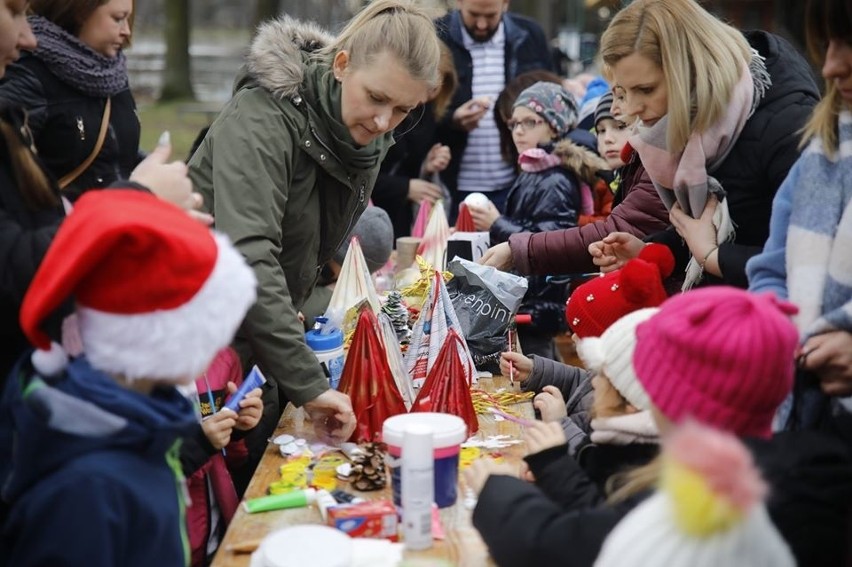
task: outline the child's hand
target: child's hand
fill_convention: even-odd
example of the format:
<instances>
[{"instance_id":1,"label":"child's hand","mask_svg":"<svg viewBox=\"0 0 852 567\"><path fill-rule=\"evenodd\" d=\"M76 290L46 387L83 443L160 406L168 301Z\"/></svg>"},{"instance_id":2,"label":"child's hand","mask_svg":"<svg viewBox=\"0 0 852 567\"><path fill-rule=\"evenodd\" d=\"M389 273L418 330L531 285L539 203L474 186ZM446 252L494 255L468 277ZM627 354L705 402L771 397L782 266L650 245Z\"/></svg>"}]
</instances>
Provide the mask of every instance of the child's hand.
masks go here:
<instances>
[{"instance_id":1,"label":"child's hand","mask_svg":"<svg viewBox=\"0 0 852 567\"><path fill-rule=\"evenodd\" d=\"M526 443L528 454L532 454L539 453L545 450L565 444L567 441L565 434L560 423L556 422L538 422L525 428L524 433L524 439Z\"/></svg>"},{"instance_id":2,"label":"child's hand","mask_svg":"<svg viewBox=\"0 0 852 567\"><path fill-rule=\"evenodd\" d=\"M488 231L496 220L501 216L499 211L493 203L489 201L486 206L478 207L468 205L468 209L471 215L475 228L479 231Z\"/></svg>"},{"instance_id":3,"label":"child's hand","mask_svg":"<svg viewBox=\"0 0 852 567\"><path fill-rule=\"evenodd\" d=\"M519 478L527 482L531 483L535 483L535 477L526 461L521 461L519 471Z\"/></svg>"},{"instance_id":4,"label":"child's hand","mask_svg":"<svg viewBox=\"0 0 852 567\"><path fill-rule=\"evenodd\" d=\"M219 411L202 421L202 428L206 437L213 447L218 450L227 446L230 441L231 435L237 420L237 414L226 408Z\"/></svg>"},{"instance_id":5,"label":"child's hand","mask_svg":"<svg viewBox=\"0 0 852 567\"><path fill-rule=\"evenodd\" d=\"M588 251L591 256L595 265L599 267L602 273L610 272L621 268L629 260L637 257L646 243L637 237L625 232L612 232L601 240L588 245Z\"/></svg>"},{"instance_id":6,"label":"child's hand","mask_svg":"<svg viewBox=\"0 0 852 567\"><path fill-rule=\"evenodd\" d=\"M249 430L255 427L261 418L263 409L263 402L261 398L262 391L259 387L249 392L239 404L240 408L235 426L235 429L243 431ZM227 387L229 395L233 395L237 389L236 383L228 382Z\"/></svg>"},{"instance_id":7,"label":"child's hand","mask_svg":"<svg viewBox=\"0 0 852 567\"><path fill-rule=\"evenodd\" d=\"M529 358L519 353L513 352L502 352L500 362L500 370L502 375L508 377L510 374L509 362L511 361L514 369L514 378L522 382L527 381L531 373L533 366L533 361Z\"/></svg>"},{"instance_id":8,"label":"child's hand","mask_svg":"<svg viewBox=\"0 0 852 567\"><path fill-rule=\"evenodd\" d=\"M471 466L464 470L464 475L466 486L478 495L491 475L504 475L520 478L520 470L517 463L513 464L504 462L500 463L488 458L482 458L473 462Z\"/></svg>"},{"instance_id":9,"label":"child's hand","mask_svg":"<svg viewBox=\"0 0 852 567\"><path fill-rule=\"evenodd\" d=\"M565 401L560 390L554 386L548 385L543 388L541 393L536 396L533 402L534 408L538 409L544 422L557 422L568 415Z\"/></svg>"}]
</instances>

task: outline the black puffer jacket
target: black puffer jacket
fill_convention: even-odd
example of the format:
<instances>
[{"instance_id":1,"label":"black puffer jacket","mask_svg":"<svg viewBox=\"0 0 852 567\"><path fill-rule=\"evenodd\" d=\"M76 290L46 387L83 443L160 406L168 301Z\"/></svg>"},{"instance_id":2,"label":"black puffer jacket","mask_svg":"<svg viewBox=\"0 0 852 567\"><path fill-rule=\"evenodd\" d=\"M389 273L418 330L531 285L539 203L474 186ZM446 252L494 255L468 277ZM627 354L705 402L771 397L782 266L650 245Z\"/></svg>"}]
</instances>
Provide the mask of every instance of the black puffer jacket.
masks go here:
<instances>
[{"instance_id":1,"label":"black puffer jacket","mask_svg":"<svg viewBox=\"0 0 852 567\"><path fill-rule=\"evenodd\" d=\"M506 214L498 218L490 228L491 244L505 242L511 234L522 232L541 232L569 228L577 225L581 202L579 184L572 173L558 166L542 172L522 172L516 179L508 194L506 204ZM567 292L564 285L549 284L544 276L528 276L529 287L520 311L531 315L535 330L542 333L554 334L566 330L563 313Z\"/></svg>"},{"instance_id":2,"label":"black puffer jacket","mask_svg":"<svg viewBox=\"0 0 852 567\"><path fill-rule=\"evenodd\" d=\"M511 235L522 232L537 233L576 227L581 209L581 185L592 185L598 171L607 167L606 162L596 154L594 138L568 134L568 138L543 149L560 158L562 165L539 172L521 172L510 189L506 201L506 212L493 223L490 229L491 245L507 241ZM530 276L527 295L519 311L531 314L535 331L553 334L567 330L564 318L565 303L568 293L565 285L548 283L544 276Z\"/></svg>"},{"instance_id":3,"label":"black puffer jacket","mask_svg":"<svg viewBox=\"0 0 852 567\"><path fill-rule=\"evenodd\" d=\"M759 106L746 123L737 141L724 161L716 170L709 173L719 180L727 194L729 209L736 231L735 241L720 245L718 259L724 278L708 278L708 283L723 283L744 288L748 285L745 269L747 260L762 250L769 233L769 219L775 194L799 155L799 134L809 117L820 96L808 64L792 45L782 38L763 31L744 32L749 42L764 58L772 83ZM654 236L653 240L667 244L675 253L678 263L675 273L682 273L689 256L683 241L673 229Z\"/></svg>"},{"instance_id":4,"label":"black puffer jacket","mask_svg":"<svg viewBox=\"0 0 852 567\"><path fill-rule=\"evenodd\" d=\"M495 562L502 567L537 565L559 565L569 567L592 566L607 535L626 514L650 493L640 493L623 503L614 506L606 505L599 483L601 470L594 477L575 460L567 456L563 447L540 453L539 458L528 462L537 479L535 486L512 476L491 475L484 486L473 514L473 523L482 536ZM842 565L849 533L850 505L852 500L852 462L847 445L818 431L785 432L769 441L749 439L745 441L770 489L767 505L768 512L778 530L788 543L800 566ZM647 448L627 457L636 463L648 458Z\"/></svg>"},{"instance_id":5,"label":"black puffer jacket","mask_svg":"<svg viewBox=\"0 0 852 567\"><path fill-rule=\"evenodd\" d=\"M0 86L0 99L28 109L29 122L39 154L50 172L57 180L69 173L85 161L95 148L107 99L87 95L64 82L48 70L47 66L35 56L25 53L18 62L7 67L6 74ZM135 102L129 88L112 97L110 122L103 146L94 161L62 194L73 201L89 188L103 188L120 179L127 179L139 160L140 125L136 112Z\"/></svg>"},{"instance_id":6,"label":"black puffer jacket","mask_svg":"<svg viewBox=\"0 0 852 567\"><path fill-rule=\"evenodd\" d=\"M18 314L26 291L64 216L64 211L57 194L57 204L53 207L38 208L29 206L25 201L22 193L27 188L19 188L11 163L9 150L4 138L0 135L0 345L0 385L5 384L5 380L15 361L29 346L18 321ZM0 109L0 119L9 124L17 132L22 125L23 112L6 107ZM59 310L65 314L70 313L70 304ZM58 331L58 325L51 325L53 331Z\"/></svg>"}]
</instances>

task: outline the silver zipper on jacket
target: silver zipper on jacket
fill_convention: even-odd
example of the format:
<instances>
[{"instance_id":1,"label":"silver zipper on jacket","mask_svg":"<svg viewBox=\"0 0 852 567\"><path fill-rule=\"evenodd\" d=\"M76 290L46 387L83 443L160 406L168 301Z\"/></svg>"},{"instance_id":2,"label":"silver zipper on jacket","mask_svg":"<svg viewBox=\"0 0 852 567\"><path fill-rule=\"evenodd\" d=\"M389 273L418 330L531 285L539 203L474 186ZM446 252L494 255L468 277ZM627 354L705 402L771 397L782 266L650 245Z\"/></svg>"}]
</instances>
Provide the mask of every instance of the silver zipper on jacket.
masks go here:
<instances>
[{"instance_id":1,"label":"silver zipper on jacket","mask_svg":"<svg viewBox=\"0 0 852 567\"><path fill-rule=\"evenodd\" d=\"M76 116L76 124L79 134L80 140L84 142L86 138L85 133L85 127L83 118L80 116Z\"/></svg>"}]
</instances>

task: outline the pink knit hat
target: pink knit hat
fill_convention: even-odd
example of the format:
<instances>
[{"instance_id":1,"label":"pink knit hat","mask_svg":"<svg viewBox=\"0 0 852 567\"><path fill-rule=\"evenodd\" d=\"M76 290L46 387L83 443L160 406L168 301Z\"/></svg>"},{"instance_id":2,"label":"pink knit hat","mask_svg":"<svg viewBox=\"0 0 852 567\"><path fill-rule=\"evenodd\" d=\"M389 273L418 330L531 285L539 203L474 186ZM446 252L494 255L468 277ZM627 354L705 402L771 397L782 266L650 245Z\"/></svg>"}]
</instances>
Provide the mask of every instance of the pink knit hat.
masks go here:
<instances>
[{"instance_id":1,"label":"pink knit hat","mask_svg":"<svg viewBox=\"0 0 852 567\"><path fill-rule=\"evenodd\" d=\"M794 373L794 354L799 336L789 316L798 312L796 307L769 294L754 294L732 287L716 286L688 292L671 298L662 305L659 313L637 328L637 342L633 358L636 374L657 409L670 420L677 423L688 417L742 436L770 437L774 412L791 390Z\"/></svg>"}]
</instances>

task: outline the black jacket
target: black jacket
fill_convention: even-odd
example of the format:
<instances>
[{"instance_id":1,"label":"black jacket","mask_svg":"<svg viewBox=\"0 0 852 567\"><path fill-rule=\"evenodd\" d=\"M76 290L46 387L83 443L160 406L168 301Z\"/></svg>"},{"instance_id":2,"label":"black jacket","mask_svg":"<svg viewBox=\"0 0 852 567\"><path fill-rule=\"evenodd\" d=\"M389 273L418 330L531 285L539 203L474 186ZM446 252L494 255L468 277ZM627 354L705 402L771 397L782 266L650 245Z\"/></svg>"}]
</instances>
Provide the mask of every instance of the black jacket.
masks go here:
<instances>
[{"instance_id":1,"label":"black jacket","mask_svg":"<svg viewBox=\"0 0 852 567\"><path fill-rule=\"evenodd\" d=\"M19 355L30 347L20 327L18 315L24 295L64 216L64 210L58 199L57 188L57 206L39 209L29 206L24 199L22 192L27 188L19 188L13 171L8 146L0 136L0 345L0 384L5 384L5 379ZM23 125L16 117L24 115L5 109L0 110L0 118L17 130ZM54 323L52 335L57 336L59 325ZM70 305L66 305L60 312L70 313Z\"/></svg>"},{"instance_id":2,"label":"black jacket","mask_svg":"<svg viewBox=\"0 0 852 567\"><path fill-rule=\"evenodd\" d=\"M568 228L576 226L580 209L580 189L575 177L569 172L558 166L539 173L522 172L516 179L509 191L506 204L506 214L499 217L490 228L491 245L506 241L510 235L519 232L538 232ZM554 335L565 330L564 313L567 290L565 285L547 283L545 276L528 276L529 287L519 311L531 315L533 328L537 332Z\"/></svg>"},{"instance_id":3,"label":"black jacket","mask_svg":"<svg viewBox=\"0 0 852 567\"><path fill-rule=\"evenodd\" d=\"M748 120L726 159L716 170L709 173L720 181L727 194L729 210L735 226L736 241L720 245L718 258L724 279L708 277L708 283L723 283L744 288L748 285L745 269L747 260L762 250L769 233L769 220L774 196L799 154L800 132L820 97L808 63L786 40L765 31L744 32L750 44L764 57L772 82L758 108ZM650 238L668 245L675 253L679 268L674 273L682 273L689 258L688 251L680 238L673 229Z\"/></svg>"},{"instance_id":4,"label":"black jacket","mask_svg":"<svg viewBox=\"0 0 852 567\"><path fill-rule=\"evenodd\" d=\"M436 121L433 107L427 104L423 109L423 113L416 125L411 124L419 115L413 116L411 121L405 120L397 128L394 134L395 144L391 147L381 165L380 172L371 195L373 203L387 212L392 222L395 238L410 235L414 216L414 203L408 199L409 183L411 179L421 179L421 166L432 146L437 142ZM420 113L419 109L414 114Z\"/></svg>"},{"instance_id":5,"label":"black jacket","mask_svg":"<svg viewBox=\"0 0 852 567\"><path fill-rule=\"evenodd\" d=\"M51 72L43 62L33 55L25 53L16 63L7 67L6 74L0 86L0 99L27 108L29 115L29 122L39 154L50 172L57 180L69 173L85 161L95 148L107 99L87 95L64 82ZM66 188L63 194L73 201L89 188L103 188L120 179L127 179L139 160L140 125L136 112L135 102L129 88L112 97L111 114L107 134L100 152L88 169Z\"/></svg>"},{"instance_id":6,"label":"black jacket","mask_svg":"<svg viewBox=\"0 0 852 567\"><path fill-rule=\"evenodd\" d=\"M504 567L533 565L592 566L607 535L623 516L650 494L642 493L617 506L606 506L599 483L604 466L594 478L574 460L565 456L563 446L541 454L543 463L527 458L538 485L533 485L512 477L495 475L486 482L474 511L473 522L485 541L496 563ZM767 509L778 530L788 543L800 566L833 566L842 564L849 533L850 504L852 500L852 460L848 446L834 438L818 432L800 431L783 433L770 440L745 440L770 488ZM640 463L643 455L633 455Z\"/></svg>"},{"instance_id":7,"label":"black jacket","mask_svg":"<svg viewBox=\"0 0 852 567\"><path fill-rule=\"evenodd\" d=\"M462 31L462 20L458 10L454 10L435 21L439 38L450 48L458 78L458 85L451 103L444 118L438 124L438 134L439 140L450 147L453 158L448 167L442 174L442 179L452 192L456 191L459 165L467 143L468 133L453 126L452 115L457 108L472 98L473 63L470 54L464 46ZM528 71L539 70L554 71L551 52L541 27L533 20L517 14L507 12L502 16L506 41L505 50L505 79L507 83L519 75Z\"/></svg>"}]
</instances>

